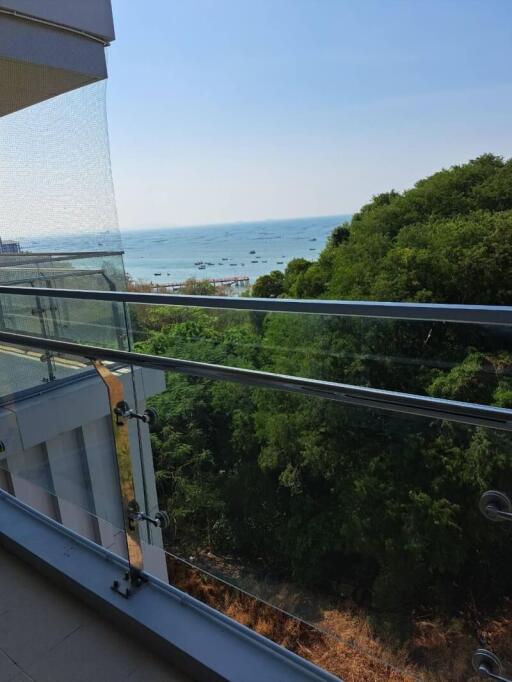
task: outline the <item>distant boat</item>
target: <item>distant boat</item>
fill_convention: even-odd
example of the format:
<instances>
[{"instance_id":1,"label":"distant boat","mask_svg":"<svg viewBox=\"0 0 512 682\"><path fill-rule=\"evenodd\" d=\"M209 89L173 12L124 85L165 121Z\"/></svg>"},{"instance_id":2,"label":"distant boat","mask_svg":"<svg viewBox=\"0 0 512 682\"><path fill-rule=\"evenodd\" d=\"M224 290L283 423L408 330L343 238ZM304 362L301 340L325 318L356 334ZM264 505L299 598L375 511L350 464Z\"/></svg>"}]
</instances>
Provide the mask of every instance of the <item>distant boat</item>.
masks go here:
<instances>
[{"instance_id":1,"label":"distant boat","mask_svg":"<svg viewBox=\"0 0 512 682\"><path fill-rule=\"evenodd\" d=\"M201 265L197 268L200 270L205 270L206 268L206 266L205 265Z\"/></svg>"},{"instance_id":2,"label":"distant boat","mask_svg":"<svg viewBox=\"0 0 512 682\"><path fill-rule=\"evenodd\" d=\"M313 242L317 241L317 240L316 238L312 238L308 241Z\"/></svg>"},{"instance_id":3,"label":"distant boat","mask_svg":"<svg viewBox=\"0 0 512 682\"><path fill-rule=\"evenodd\" d=\"M256 260L252 260L251 263L258 263L258 261Z\"/></svg>"},{"instance_id":4,"label":"distant boat","mask_svg":"<svg viewBox=\"0 0 512 682\"><path fill-rule=\"evenodd\" d=\"M222 258L223 261L226 261L230 259L226 257L227 258Z\"/></svg>"},{"instance_id":5,"label":"distant boat","mask_svg":"<svg viewBox=\"0 0 512 682\"><path fill-rule=\"evenodd\" d=\"M315 249L317 248L311 248L308 250L313 251L317 250Z\"/></svg>"},{"instance_id":6,"label":"distant boat","mask_svg":"<svg viewBox=\"0 0 512 682\"><path fill-rule=\"evenodd\" d=\"M194 265L199 266L199 265L203 265L203 261L197 261L199 262L195 262Z\"/></svg>"},{"instance_id":7,"label":"distant boat","mask_svg":"<svg viewBox=\"0 0 512 682\"><path fill-rule=\"evenodd\" d=\"M252 250L248 253L250 254L254 254L257 252L254 250Z\"/></svg>"},{"instance_id":8,"label":"distant boat","mask_svg":"<svg viewBox=\"0 0 512 682\"><path fill-rule=\"evenodd\" d=\"M154 276L161 276L161 273L160 272L156 272L155 271Z\"/></svg>"},{"instance_id":9,"label":"distant boat","mask_svg":"<svg viewBox=\"0 0 512 682\"><path fill-rule=\"evenodd\" d=\"M282 261L277 261L277 264L284 264L284 262Z\"/></svg>"}]
</instances>

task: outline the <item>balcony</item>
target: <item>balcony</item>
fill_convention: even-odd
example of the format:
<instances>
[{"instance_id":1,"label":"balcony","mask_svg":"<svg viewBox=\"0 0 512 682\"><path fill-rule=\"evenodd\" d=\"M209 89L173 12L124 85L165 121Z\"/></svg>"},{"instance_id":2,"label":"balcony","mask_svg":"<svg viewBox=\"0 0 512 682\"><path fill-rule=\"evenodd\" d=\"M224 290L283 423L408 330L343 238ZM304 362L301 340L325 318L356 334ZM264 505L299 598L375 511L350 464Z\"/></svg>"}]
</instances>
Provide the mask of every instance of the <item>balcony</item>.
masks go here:
<instances>
[{"instance_id":1,"label":"balcony","mask_svg":"<svg viewBox=\"0 0 512 682\"><path fill-rule=\"evenodd\" d=\"M507 639L491 640L501 606L507 603L507 522L512 410L500 404L510 376L508 361L512 309L505 307L207 297L118 292L110 285L96 291L29 286L0 285L3 321L0 339L4 371L0 484L3 489L1 541L65 584L193 679L438 679L441 668L449 679L475 679L511 666ZM442 633L459 648L452 669L428 643L428 627L442 628L443 617L464 631ZM473 625L456 610L487 583L486 606L475 600ZM403 642L427 640L406 651L390 641L397 631L407 632ZM417 389L419 375L433 377L428 394ZM47 380L24 370L40 360ZM410 587L400 582L404 572L410 576ZM409 604L415 601L422 613L416 616Z\"/></svg>"}]
</instances>

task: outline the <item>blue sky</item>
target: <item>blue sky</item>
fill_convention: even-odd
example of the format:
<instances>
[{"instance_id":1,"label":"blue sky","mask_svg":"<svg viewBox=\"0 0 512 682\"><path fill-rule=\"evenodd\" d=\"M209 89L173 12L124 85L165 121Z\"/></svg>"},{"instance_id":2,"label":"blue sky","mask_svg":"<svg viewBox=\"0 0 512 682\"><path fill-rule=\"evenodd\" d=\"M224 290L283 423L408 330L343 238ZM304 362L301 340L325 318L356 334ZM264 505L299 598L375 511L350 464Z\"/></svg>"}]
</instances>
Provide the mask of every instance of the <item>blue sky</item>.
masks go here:
<instances>
[{"instance_id":1,"label":"blue sky","mask_svg":"<svg viewBox=\"0 0 512 682\"><path fill-rule=\"evenodd\" d=\"M113 0L117 39L109 51L109 113L113 168L121 228L150 227L349 213L381 191L406 188L422 176L487 152L512 156L512 0L161 0Z\"/></svg>"}]
</instances>

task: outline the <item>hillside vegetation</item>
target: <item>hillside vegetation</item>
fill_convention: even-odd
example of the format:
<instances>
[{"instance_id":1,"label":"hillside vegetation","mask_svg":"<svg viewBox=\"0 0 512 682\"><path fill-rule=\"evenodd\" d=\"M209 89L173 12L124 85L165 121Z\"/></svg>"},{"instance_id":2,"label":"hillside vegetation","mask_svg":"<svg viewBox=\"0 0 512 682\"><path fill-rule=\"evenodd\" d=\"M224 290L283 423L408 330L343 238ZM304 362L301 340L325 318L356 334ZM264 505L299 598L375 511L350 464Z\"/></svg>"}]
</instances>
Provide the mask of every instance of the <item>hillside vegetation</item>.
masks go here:
<instances>
[{"instance_id":1,"label":"hillside vegetation","mask_svg":"<svg viewBox=\"0 0 512 682\"><path fill-rule=\"evenodd\" d=\"M456 621L476 643L482 622L502 607L510 593L509 567L512 549L502 525L487 522L478 511L479 494L488 489L512 490L512 440L510 432L402 414L169 373L166 392L153 400L162 418L152 437L160 496L173 519L173 534L166 540L177 554L207 550L235 558L268 583L268 579L305 586L331 598L337 609L356 608L365 614L375 636L409 646L412 663L429 668L434 663L412 646L419 621L439 622L448 632ZM378 194L347 223L336 228L317 261L292 260L284 273L274 272L258 279L253 288L254 296L512 305L512 162L487 154L471 162L431 175L406 192ZM424 322L181 309L140 309L135 322L139 349L151 353L512 408L512 337L509 328ZM325 619L309 605L308 620ZM467 672L451 673L450 679L467 679Z\"/></svg>"}]
</instances>

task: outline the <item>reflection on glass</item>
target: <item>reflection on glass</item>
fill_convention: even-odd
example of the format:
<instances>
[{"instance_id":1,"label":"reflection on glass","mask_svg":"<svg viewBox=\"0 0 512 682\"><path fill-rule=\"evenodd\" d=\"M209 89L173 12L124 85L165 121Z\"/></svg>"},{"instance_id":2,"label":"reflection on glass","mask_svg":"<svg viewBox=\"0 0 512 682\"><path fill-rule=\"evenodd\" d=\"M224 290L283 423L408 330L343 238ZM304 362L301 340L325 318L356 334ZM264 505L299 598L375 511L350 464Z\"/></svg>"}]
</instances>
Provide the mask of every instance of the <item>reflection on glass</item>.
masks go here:
<instances>
[{"instance_id":1,"label":"reflection on glass","mask_svg":"<svg viewBox=\"0 0 512 682\"><path fill-rule=\"evenodd\" d=\"M128 327L122 304L98 301L83 301L52 297L50 293L40 294L31 296L9 294L0 295L0 331L11 332L105 347L127 349L129 344ZM23 253L12 255L0 254L0 284L13 286L34 287L47 289L60 288L112 291L125 289L125 278L121 254L113 252L56 254ZM0 345L0 396L39 387L43 384L75 375L81 369L79 362L40 352L26 353L22 348L14 355L6 356L6 347Z\"/></svg>"},{"instance_id":2,"label":"reflection on glass","mask_svg":"<svg viewBox=\"0 0 512 682\"><path fill-rule=\"evenodd\" d=\"M154 546L142 543L145 558L150 557L149 562L157 566L166 563L171 584L180 590L308 660L345 680L363 680L406 682L424 679L401 652L392 653L380 644L371 634L365 621L348 612L337 617L337 630L333 626L334 614L329 614L327 622L309 623L275 605L274 599L264 600L258 589L255 594L236 585L233 580L217 571L200 568L191 561ZM312 594L311 598L317 598L318 594Z\"/></svg>"},{"instance_id":3,"label":"reflection on glass","mask_svg":"<svg viewBox=\"0 0 512 682\"><path fill-rule=\"evenodd\" d=\"M102 516L94 512L94 501L90 499L90 492L65 477L56 476L49 462L48 457L42 449L35 447L23 453L18 453L15 457L0 459L0 489L12 495L21 501L71 530L122 557L127 558L126 534L123 527L111 522L105 516L114 516L108 512ZM101 504L96 508L105 511Z\"/></svg>"},{"instance_id":4,"label":"reflection on glass","mask_svg":"<svg viewBox=\"0 0 512 682\"><path fill-rule=\"evenodd\" d=\"M130 304L129 309L136 350L158 355L329 381L503 407L512 406L512 332L508 326L377 319L290 313L269 313Z\"/></svg>"},{"instance_id":5,"label":"reflection on glass","mask_svg":"<svg viewBox=\"0 0 512 682\"><path fill-rule=\"evenodd\" d=\"M168 511L172 522L163 539L168 552L248 593L350 643L359 642L362 649L407 672L393 679L468 679L471 673L471 653L506 616L508 600L512 598L509 570L512 554L508 525L488 522L478 510L479 496L487 489L512 490L512 439L508 432L342 405L338 403L216 381L189 378L168 373L166 393L151 399L161 418L152 438L160 508ZM201 586L205 600L226 600L226 613L231 608L221 588ZM343 657L329 664L341 678L356 674ZM507 638L498 638L502 660L509 660L512 654ZM360 680L366 664L361 658ZM380 674L371 679L389 679Z\"/></svg>"},{"instance_id":6,"label":"reflection on glass","mask_svg":"<svg viewBox=\"0 0 512 682\"><path fill-rule=\"evenodd\" d=\"M94 368L83 358L51 356L53 380L43 376L48 366L41 353L30 348L5 345L0 351L0 365L6 368L0 382L2 407L0 411L0 486L16 497L66 526L107 547L113 543L109 527L124 528L118 467L114 445L111 410L106 388ZM126 369L118 381L131 385ZM36 380L42 380L41 386L51 390L36 390ZM122 555L126 555L126 538ZM110 362L110 368L118 372Z\"/></svg>"},{"instance_id":7,"label":"reflection on glass","mask_svg":"<svg viewBox=\"0 0 512 682\"><path fill-rule=\"evenodd\" d=\"M128 559L135 579L144 565L138 538L151 536L156 544L161 538L159 529L150 527L144 515L138 519L136 512L145 512L148 506L146 499L156 500L155 485L144 406L146 396L163 388L163 375L108 362L89 362L84 359L51 354L55 378L45 383L45 390L35 390L31 381L27 381L27 390L23 391L19 379L27 378L26 367L31 363L42 368L41 354L28 347L17 347L7 344L3 350L7 368L17 356L26 372L11 372L2 377L0 420L0 487L51 518L106 547L111 547L110 526L123 529L122 555ZM163 579L167 579L166 563L159 565L153 561L149 565L150 570ZM135 385L144 388L143 395L134 396ZM28 380L34 380L34 374L28 374ZM91 517L98 518L97 522L91 523Z\"/></svg>"},{"instance_id":8,"label":"reflection on glass","mask_svg":"<svg viewBox=\"0 0 512 682\"><path fill-rule=\"evenodd\" d=\"M470 680L472 651L483 644L493 648L506 663L512 656L509 633L512 590L508 572L512 553L509 525L487 521L479 510L479 497L487 490L512 491L512 444L510 432L348 406L325 400L167 373L167 389L151 401L161 417L151 437L159 502L145 511L154 517L158 509L168 512L172 522L164 534L165 562L175 584L287 646L316 651L312 659L347 679ZM508 327L203 310L175 307L129 306L129 316L109 303L67 301L66 324L54 325L51 310L40 317L36 299L20 298L19 318L40 326L40 334L116 347L131 346L140 352L401 391L508 408L512 406L510 331ZM49 450L20 463L27 481L93 511L87 489L77 488L66 457L53 468ZM319 644L314 638L293 644L293 623L282 612L300 618L320 633L334 633L342 645L367 654L363 658ZM60 357L47 358L10 348L1 352L21 355L20 360L48 371L49 382L76 370ZM9 475L19 476L16 457L10 456ZM139 479L152 483L152 472L145 469ZM71 441L62 452L73 453L80 449ZM93 504L110 499L106 493ZM253 596L268 606L255 605ZM28 311L29 300L38 314Z\"/></svg>"}]
</instances>

